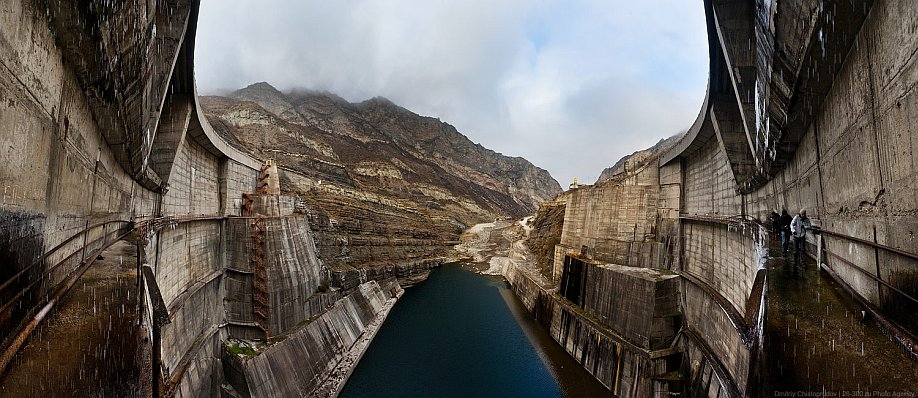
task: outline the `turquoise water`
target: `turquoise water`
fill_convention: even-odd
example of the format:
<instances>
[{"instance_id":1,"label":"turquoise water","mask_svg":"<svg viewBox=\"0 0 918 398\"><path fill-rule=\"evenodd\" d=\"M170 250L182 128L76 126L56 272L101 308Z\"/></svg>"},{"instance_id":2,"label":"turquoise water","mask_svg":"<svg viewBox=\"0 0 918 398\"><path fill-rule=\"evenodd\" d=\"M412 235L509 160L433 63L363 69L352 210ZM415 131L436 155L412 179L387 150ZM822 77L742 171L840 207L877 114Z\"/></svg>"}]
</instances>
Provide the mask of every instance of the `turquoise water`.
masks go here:
<instances>
[{"instance_id":1,"label":"turquoise water","mask_svg":"<svg viewBox=\"0 0 918 398\"><path fill-rule=\"evenodd\" d=\"M504 281L472 273L454 265L448 265L431 273L429 280L408 289L393 309L342 392L341 397L559 397L563 394L557 382L500 294L508 289Z\"/></svg>"}]
</instances>

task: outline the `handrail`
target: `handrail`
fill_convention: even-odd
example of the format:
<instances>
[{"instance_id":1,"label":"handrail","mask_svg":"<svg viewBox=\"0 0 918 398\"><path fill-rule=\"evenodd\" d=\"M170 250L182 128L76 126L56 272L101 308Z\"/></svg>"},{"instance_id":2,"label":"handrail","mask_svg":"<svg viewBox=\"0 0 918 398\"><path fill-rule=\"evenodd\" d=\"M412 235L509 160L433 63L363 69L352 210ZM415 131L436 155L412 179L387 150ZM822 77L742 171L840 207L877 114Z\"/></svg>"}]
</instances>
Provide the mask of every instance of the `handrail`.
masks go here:
<instances>
[{"instance_id":1,"label":"handrail","mask_svg":"<svg viewBox=\"0 0 918 398\"><path fill-rule=\"evenodd\" d=\"M125 223L130 224L130 221L122 220L113 220L111 221L101 222L89 226L72 236L63 241L43 254L41 256L28 266L24 268L8 279L2 284L0 284L0 293L7 289L14 281L19 279L23 274L42 262L50 256L54 254L65 245L82 236L89 231L100 226L104 226L108 224L119 223Z\"/></svg>"},{"instance_id":2,"label":"handrail","mask_svg":"<svg viewBox=\"0 0 918 398\"><path fill-rule=\"evenodd\" d=\"M830 267L826 264L816 265L823 270L866 310L880 329L897 344L901 346L911 356L915 359L918 359L918 339L911 332L885 317L880 309L874 304L862 296L842 278Z\"/></svg>"},{"instance_id":3,"label":"handrail","mask_svg":"<svg viewBox=\"0 0 918 398\"><path fill-rule=\"evenodd\" d=\"M854 268L862 274L872 279L882 286L884 286L900 296L914 303L918 303L918 299L905 292L883 279L879 273L875 275L844 258L840 255L826 249L826 245L823 244L822 250L835 259L851 268ZM876 249L880 249L903 257L918 261L918 254L908 252L878 243L833 231L827 230L821 230L822 234L870 246Z\"/></svg>"},{"instance_id":4,"label":"handrail","mask_svg":"<svg viewBox=\"0 0 918 398\"><path fill-rule=\"evenodd\" d=\"M757 318L753 319L749 319L738 311L730 301L705 281L690 272L682 271L677 273L684 279L699 288L704 292L724 311L745 345L750 348L757 343L758 336L755 335L756 328L761 327ZM763 286L764 282L767 278L767 273L763 268L757 271L755 280L752 286ZM751 304L757 306L761 305L762 297L766 295L766 291L762 289L757 297L751 296L747 299L747 306Z\"/></svg>"},{"instance_id":5,"label":"handrail","mask_svg":"<svg viewBox=\"0 0 918 398\"><path fill-rule=\"evenodd\" d=\"M903 250L884 245L879 243L870 241L833 231L822 229L821 233L857 242L863 244L868 245L906 257L918 261L918 254L904 251Z\"/></svg>"},{"instance_id":6,"label":"handrail","mask_svg":"<svg viewBox=\"0 0 918 398\"><path fill-rule=\"evenodd\" d=\"M822 250L831 256L843 263L869 277L889 288L895 292L916 303L918 303L918 299L901 290L882 279L874 275L839 255L828 250L823 246Z\"/></svg>"},{"instance_id":7,"label":"handrail","mask_svg":"<svg viewBox=\"0 0 918 398\"><path fill-rule=\"evenodd\" d=\"M169 224L176 223L181 223L197 221L218 220L229 218L231 216L221 213L213 213L211 214L183 215L165 216L139 221L138 224L146 228L152 227L152 230L157 231Z\"/></svg>"},{"instance_id":8,"label":"handrail","mask_svg":"<svg viewBox=\"0 0 918 398\"><path fill-rule=\"evenodd\" d=\"M157 231L172 223L178 224L182 223L200 221L234 219L276 219L289 217L289 215L267 216L258 214L251 216L242 216L220 213L212 213L208 214L165 216L137 221L136 224L146 227L152 227L152 230Z\"/></svg>"},{"instance_id":9,"label":"handrail","mask_svg":"<svg viewBox=\"0 0 918 398\"><path fill-rule=\"evenodd\" d=\"M0 309L0 318L6 315L11 306L16 303L20 299L37 284L43 281L45 278L41 277L37 278L28 285L22 289L4 304ZM76 250L70 254L49 267L45 271L48 275L66 262L73 258L75 256L81 253L81 250ZM103 243L110 233L106 233L106 234L87 243L84 247L88 247L102 241Z\"/></svg>"},{"instance_id":10,"label":"handrail","mask_svg":"<svg viewBox=\"0 0 918 398\"><path fill-rule=\"evenodd\" d=\"M51 273L63 264L79 254L83 253L82 249L95 244L101 241L104 243L110 234L119 232L123 227L110 232L104 232L105 226L117 223L125 223L130 225L130 221L118 220L113 221L101 222L88 227L67 239L39 257L36 261L31 264L6 281L0 288L0 292L2 292L12 285L14 281L19 279L24 273L34 267L35 265L40 264L50 256L57 253L60 248L73 241L77 238L98 227L102 226L103 230L103 235L86 244L58 261L42 273L48 276L42 275L37 278L20 290L8 300L0 308L0 317L5 316L12 307L12 305L16 303L26 294L51 275ZM85 261L84 258L79 261Z\"/></svg>"},{"instance_id":11,"label":"handrail","mask_svg":"<svg viewBox=\"0 0 918 398\"><path fill-rule=\"evenodd\" d=\"M758 220L751 216L747 215L716 216L702 215L680 214L679 219L684 220L704 222L726 225L756 225L768 229L768 226L764 225Z\"/></svg>"},{"instance_id":12,"label":"handrail","mask_svg":"<svg viewBox=\"0 0 918 398\"><path fill-rule=\"evenodd\" d=\"M0 356L0 375L4 374L7 367L14 357L31 334L60 301L69 291L80 277L92 266L99 254L119 240L127 236L131 232L124 232L111 242L111 244L104 245L91 254L87 260L83 260L81 267L70 275L42 307L41 309L25 327L21 330L4 350Z\"/></svg>"}]
</instances>

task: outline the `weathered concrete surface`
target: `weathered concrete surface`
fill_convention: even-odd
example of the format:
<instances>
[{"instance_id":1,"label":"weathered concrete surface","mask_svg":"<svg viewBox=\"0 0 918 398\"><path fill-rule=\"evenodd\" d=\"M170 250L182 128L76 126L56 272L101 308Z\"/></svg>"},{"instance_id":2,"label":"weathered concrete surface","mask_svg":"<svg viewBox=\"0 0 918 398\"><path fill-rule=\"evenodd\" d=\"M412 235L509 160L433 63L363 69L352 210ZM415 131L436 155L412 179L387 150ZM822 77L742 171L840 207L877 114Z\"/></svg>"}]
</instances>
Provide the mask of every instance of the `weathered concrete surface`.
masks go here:
<instances>
[{"instance_id":1,"label":"weathered concrete surface","mask_svg":"<svg viewBox=\"0 0 918 398\"><path fill-rule=\"evenodd\" d=\"M280 334L313 315L307 302L322 284L327 284L328 277L317 256L312 232L305 216L263 218L259 221L266 231L264 236L265 244L263 250L266 267L268 302L268 328L272 334ZM254 243L252 233L254 218L238 218L226 220L226 267L232 271L227 272L226 299L226 312L228 321L243 324L255 322L253 310L252 285L255 272L251 259Z\"/></svg>"},{"instance_id":2,"label":"weathered concrete surface","mask_svg":"<svg viewBox=\"0 0 918 398\"><path fill-rule=\"evenodd\" d=\"M656 161L649 161L640 168L614 179L607 180L596 185L574 189L567 201L560 245L566 254L574 254L588 258L628 265L651 266L659 262L660 246L656 239L657 206L660 189L659 184L659 168ZM556 259L553 274L559 278L561 264Z\"/></svg>"},{"instance_id":3,"label":"weathered concrete surface","mask_svg":"<svg viewBox=\"0 0 918 398\"><path fill-rule=\"evenodd\" d=\"M101 1L70 4L32 0L0 4L0 125L5 141L0 153L0 279L12 282L0 291L0 297L15 304L0 317L0 332L5 338L41 306L45 297L114 231L132 220L140 228L143 270L138 314L148 355L141 367L112 362L112 366L161 395L219 396L222 373L220 346L231 336L252 334L252 271L249 265L251 234L235 230L245 229L251 219L236 219L244 209L243 194L258 191L261 162L227 144L203 118L193 84L192 58L198 5L197 1L151 1L131 6ZM265 246L269 290L270 330L281 333L320 312L340 297L340 291L319 292L328 288L329 277L318 258L307 216L288 217L297 203L286 197L256 197L255 212L281 217L266 219ZM125 220L125 224L93 226L111 220Z\"/></svg>"},{"instance_id":4,"label":"weathered concrete surface","mask_svg":"<svg viewBox=\"0 0 918 398\"><path fill-rule=\"evenodd\" d=\"M375 280L362 284L351 294L338 301L327 311L281 337L281 341L259 349L254 355L234 354L226 348L223 353L229 382L235 390L245 396L260 397L299 396L335 396L368 345L373 336L402 292L400 287L393 279L380 285Z\"/></svg>"},{"instance_id":5,"label":"weathered concrete surface","mask_svg":"<svg viewBox=\"0 0 918 398\"><path fill-rule=\"evenodd\" d=\"M645 268L624 266L613 264L593 264L569 257L560 284L560 295L579 307L635 344L645 349L661 349L670 345L681 325L680 300L680 280L675 273Z\"/></svg>"},{"instance_id":6,"label":"weathered concrete surface","mask_svg":"<svg viewBox=\"0 0 918 398\"><path fill-rule=\"evenodd\" d=\"M133 178L119 166L117 157L108 147L76 75L72 70L49 25L44 4L37 1L5 2L0 8L0 88L0 129L3 133L3 147L0 151L0 219L2 223L0 230L0 276L4 281L33 262L42 254L96 222L117 219L128 219L132 207L140 214L151 212L153 195L132 195ZM44 267L39 267L2 294L9 299L21 288L41 275ZM51 290L53 284L46 284L24 299L22 308L30 308L37 304L37 298ZM16 321L26 318L20 313L12 319L4 320L2 328L5 332L16 327Z\"/></svg>"},{"instance_id":7,"label":"weathered concrete surface","mask_svg":"<svg viewBox=\"0 0 918 398\"><path fill-rule=\"evenodd\" d=\"M649 306L649 314L641 303L654 301L657 297L656 291L651 289L628 295L613 294L612 290L604 290L599 295L613 307L635 307L641 312L627 316L623 313L613 314L620 322L605 322L563 296L559 291L558 284L542 273L524 243L531 230L525 227L525 220L518 223L490 223L476 226L463 235L463 243L457 247L459 251L491 265L485 272L504 276L529 312L549 333L555 341L613 394L624 397L663 396L669 391L678 391L656 377L678 369L678 360L674 368L670 356L676 353L668 348L674 343L672 335L666 339L669 343L660 349L650 349L651 324L654 319L654 305ZM624 271L615 275L628 281L634 278L645 281L679 282L674 275L665 275L657 271L641 269ZM627 327L632 323L646 323L646 344L642 346L634 335L627 335L619 331L630 332ZM676 299L677 290L664 293L659 297L664 301Z\"/></svg>"},{"instance_id":8,"label":"weathered concrete surface","mask_svg":"<svg viewBox=\"0 0 918 398\"><path fill-rule=\"evenodd\" d=\"M636 166L617 178L569 193L561 241L554 251L557 266L570 254L605 262L669 269L681 274L685 332L676 338L674 356L651 360L572 304L543 295L542 282L515 285L541 319L551 319L552 334L618 393L638 395L655 383L705 394L727 396L757 394L755 332L761 321L759 232L741 227L777 208L808 208L815 223L836 234L825 234L826 264L854 293L914 335L916 307L891 287L916 297L916 260L864 242L874 242L908 253L918 253L915 144L918 29L918 4L907 1L843 2L749 2L706 1L712 73L707 97L693 128L655 165ZM241 215L244 193L256 193L261 163L229 144L204 119L193 85L192 60L197 1L62 3L28 0L0 4L0 127L5 141L0 153L0 277L7 280L23 269L0 295L21 305L0 318L3 337L15 330L74 267L59 267L48 280L41 279L52 266L100 236L98 230L87 234L85 243L66 242L96 222L181 216L198 217L149 228L143 259L151 276L142 280L144 329L154 345L155 386L182 396L217 395L221 378L220 347L231 333L244 333L250 325L228 319L231 312L245 312L246 290L245 274L229 272L226 215ZM350 290L372 278L421 276L436 261L415 248L449 246L434 234L410 234L403 240L380 239L389 224L398 225L400 213L370 224L380 207L369 204L346 213L309 219L318 250L337 265L364 259L379 270L372 273L346 267L335 269L328 279ZM316 281L311 273L302 284L287 284L282 274L275 299L279 313L312 314L338 297L332 293L304 296ZM670 372L672 364L680 361L681 377L644 380ZM298 275L299 270L279 258L276 269ZM310 187L311 178L290 173L290 179ZM375 231L352 240L348 235L363 228ZM83 253L63 262L79 265ZM412 259L400 269L392 259ZM360 178L381 178L380 173L366 172ZM328 204L340 210L354 201ZM554 276L560 281L564 267L556 266ZM293 235L302 227L287 225Z\"/></svg>"},{"instance_id":9,"label":"weathered concrete surface","mask_svg":"<svg viewBox=\"0 0 918 398\"><path fill-rule=\"evenodd\" d=\"M917 213L913 142L918 137L911 123L918 77L915 57L918 6L913 3L888 1L841 3L819 1L787 2L714 1L703 2L707 13L711 70L707 97L692 128L642 176L640 166L598 184L572 190L567 201L561 241L555 250L553 279L560 282L565 276L564 263L573 257L668 269L682 275L683 333L676 339L683 362L678 380L687 392L715 396L752 396L764 394L759 347L763 339L781 339L762 335L768 279L765 273L767 231L752 221L766 223L769 212L786 208L792 213L805 207L814 223L828 232L823 234L827 254L821 261L864 302L895 322L889 334L907 349L915 350L915 303L905 296L917 297L918 243L912 237ZM660 249L644 251L648 243Z\"/></svg>"},{"instance_id":10,"label":"weathered concrete surface","mask_svg":"<svg viewBox=\"0 0 918 398\"><path fill-rule=\"evenodd\" d=\"M320 397L337 397L340 393L369 347L389 313L402 295L404 291L395 279L389 279L380 282L380 288L389 299L377 312L376 316L366 326L362 335L347 351L323 383L314 391L314 395Z\"/></svg>"},{"instance_id":11,"label":"weathered concrete surface","mask_svg":"<svg viewBox=\"0 0 918 398\"><path fill-rule=\"evenodd\" d=\"M101 253L103 258L97 259L80 280L59 310L53 313L40 330L24 347L13 366L0 380L0 395L5 397L102 396L139 397L150 394L140 384L139 372L143 365L150 358L145 358L140 340L141 332L136 322L137 297L135 244L123 239Z\"/></svg>"}]
</instances>

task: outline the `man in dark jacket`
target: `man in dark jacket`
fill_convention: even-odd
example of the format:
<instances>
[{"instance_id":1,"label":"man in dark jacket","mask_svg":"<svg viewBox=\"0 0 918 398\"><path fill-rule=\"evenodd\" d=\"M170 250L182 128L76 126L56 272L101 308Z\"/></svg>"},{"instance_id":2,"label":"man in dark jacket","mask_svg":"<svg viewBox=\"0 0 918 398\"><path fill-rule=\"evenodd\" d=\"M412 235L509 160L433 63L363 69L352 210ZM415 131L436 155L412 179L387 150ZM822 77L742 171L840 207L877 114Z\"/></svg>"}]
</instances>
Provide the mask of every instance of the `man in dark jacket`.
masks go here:
<instances>
[{"instance_id":1,"label":"man in dark jacket","mask_svg":"<svg viewBox=\"0 0 918 398\"><path fill-rule=\"evenodd\" d=\"M780 220L781 216L775 211L772 211L769 217L769 220L771 224L771 232L773 240L780 240Z\"/></svg>"},{"instance_id":2,"label":"man in dark jacket","mask_svg":"<svg viewBox=\"0 0 918 398\"><path fill-rule=\"evenodd\" d=\"M806 252L806 231L811 228L811 223L807 216L806 209L801 209L798 215L793 218L791 224L791 230L795 243L795 253L794 264L796 265L800 263L801 267L804 263L804 256Z\"/></svg>"},{"instance_id":3,"label":"man in dark jacket","mask_svg":"<svg viewBox=\"0 0 918 398\"><path fill-rule=\"evenodd\" d=\"M782 209L782 214L780 218L780 230L782 250L782 254L785 258L787 256L788 246L789 241L791 232L790 225L792 221L792 217L788 213L786 209Z\"/></svg>"}]
</instances>

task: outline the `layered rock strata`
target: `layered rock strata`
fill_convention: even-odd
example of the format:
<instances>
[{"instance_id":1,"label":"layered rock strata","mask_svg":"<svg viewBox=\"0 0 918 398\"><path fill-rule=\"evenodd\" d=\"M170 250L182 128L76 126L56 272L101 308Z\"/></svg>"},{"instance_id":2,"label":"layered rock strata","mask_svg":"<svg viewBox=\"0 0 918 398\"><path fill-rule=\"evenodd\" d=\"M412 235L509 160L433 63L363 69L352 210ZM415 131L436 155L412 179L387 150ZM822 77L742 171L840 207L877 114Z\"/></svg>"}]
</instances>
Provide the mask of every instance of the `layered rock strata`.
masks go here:
<instances>
[{"instance_id":1,"label":"layered rock strata","mask_svg":"<svg viewBox=\"0 0 918 398\"><path fill-rule=\"evenodd\" d=\"M203 97L202 101L215 128L231 144L258 157L273 158L280 165L283 190L297 198L298 211L309 214L320 256L332 274L333 283L349 289L367 280L396 276L405 282L423 277L429 268L440 263L463 230L471 225L501 217L527 214L560 191L558 184L544 171L533 166L523 159L506 157L474 144L449 125L433 118L421 117L378 97L355 105L328 93L297 91L283 94L264 82L232 93L229 97Z\"/></svg>"}]
</instances>

